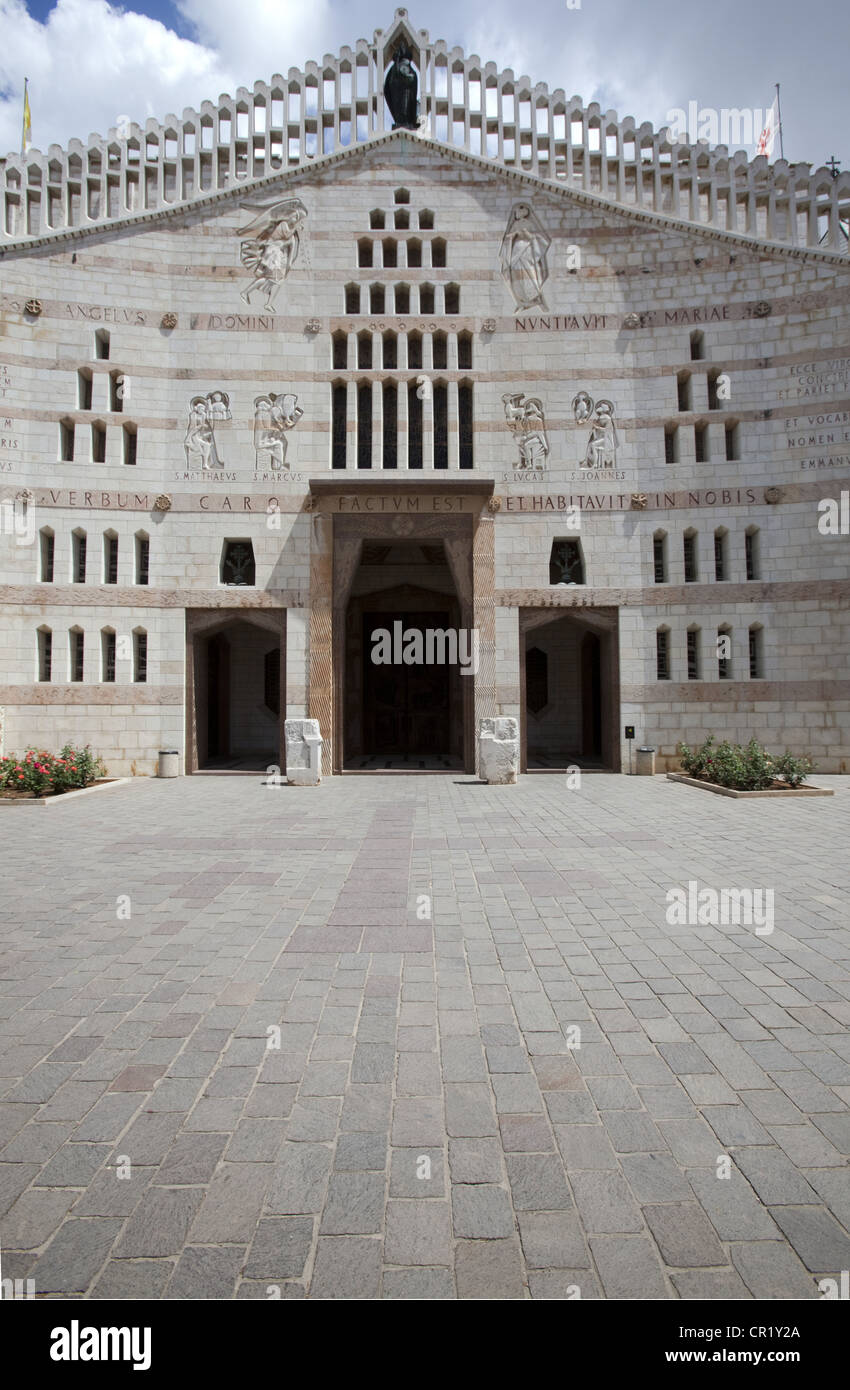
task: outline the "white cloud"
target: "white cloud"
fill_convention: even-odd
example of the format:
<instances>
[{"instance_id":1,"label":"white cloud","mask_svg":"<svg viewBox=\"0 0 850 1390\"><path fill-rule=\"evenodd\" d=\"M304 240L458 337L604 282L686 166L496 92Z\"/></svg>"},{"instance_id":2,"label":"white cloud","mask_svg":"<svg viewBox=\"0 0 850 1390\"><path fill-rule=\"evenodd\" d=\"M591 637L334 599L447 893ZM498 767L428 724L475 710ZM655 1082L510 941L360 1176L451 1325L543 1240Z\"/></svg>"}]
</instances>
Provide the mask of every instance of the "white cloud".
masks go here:
<instances>
[{"instance_id":1,"label":"white cloud","mask_svg":"<svg viewBox=\"0 0 850 1390\"><path fill-rule=\"evenodd\" d=\"M20 144L23 79L29 77L33 146L45 152L51 142L65 146L75 135L86 143L91 132L105 135L122 114L142 124L148 116L162 117L243 86L323 54L323 29L329 17L328 0L318 0L309 7L271 0L241 0L237 8L223 0L184 0L178 7L197 32L198 41L180 37L156 19L110 6L105 0L60 0L43 23L31 18L22 0L0 0L0 26L4 39L0 65L0 153L18 149Z\"/></svg>"}]
</instances>

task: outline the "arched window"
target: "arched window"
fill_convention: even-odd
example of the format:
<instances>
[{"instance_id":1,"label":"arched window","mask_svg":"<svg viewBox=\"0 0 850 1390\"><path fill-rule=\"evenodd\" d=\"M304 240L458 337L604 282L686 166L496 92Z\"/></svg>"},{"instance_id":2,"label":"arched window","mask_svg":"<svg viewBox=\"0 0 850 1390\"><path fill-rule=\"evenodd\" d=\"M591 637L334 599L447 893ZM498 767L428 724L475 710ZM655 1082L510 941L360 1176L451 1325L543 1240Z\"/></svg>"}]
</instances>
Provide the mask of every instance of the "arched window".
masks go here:
<instances>
[{"instance_id":1,"label":"arched window","mask_svg":"<svg viewBox=\"0 0 850 1390\"><path fill-rule=\"evenodd\" d=\"M358 369L371 369L372 365L372 338L371 333L363 332L357 335L357 363Z\"/></svg>"},{"instance_id":2,"label":"arched window","mask_svg":"<svg viewBox=\"0 0 850 1390\"><path fill-rule=\"evenodd\" d=\"M667 579L667 534L662 530L655 533L653 539L653 567L655 583L665 583Z\"/></svg>"},{"instance_id":3,"label":"arched window","mask_svg":"<svg viewBox=\"0 0 850 1390\"><path fill-rule=\"evenodd\" d=\"M749 671L750 679L762 679L764 674L763 665L763 627L759 624L754 624L749 629Z\"/></svg>"},{"instance_id":4,"label":"arched window","mask_svg":"<svg viewBox=\"0 0 850 1390\"><path fill-rule=\"evenodd\" d=\"M252 541L248 539L227 539L223 545L220 572L220 580L222 584L230 586L253 586L255 582L255 562Z\"/></svg>"},{"instance_id":5,"label":"arched window","mask_svg":"<svg viewBox=\"0 0 850 1390\"><path fill-rule=\"evenodd\" d=\"M433 335L432 343L433 363L433 368L445 370L448 365L448 355L447 338L445 333L439 332Z\"/></svg>"},{"instance_id":6,"label":"arched window","mask_svg":"<svg viewBox=\"0 0 850 1390\"><path fill-rule=\"evenodd\" d=\"M690 354L691 360L703 360L703 333L698 330L694 330L690 336Z\"/></svg>"},{"instance_id":7,"label":"arched window","mask_svg":"<svg viewBox=\"0 0 850 1390\"><path fill-rule=\"evenodd\" d=\"M662 626L656 630L656 674L658 680L670 680L670 648L669 639L670 635L669 628Z\"/></svg>"},{"instance_id":8,"label":"arched window","mask_svg":"<svg viewBox=\"0 0 850 1390\"><path fill-rule=\"evenodd\" d=\"M106 428L102 421L95 421L91 427L91 461L94 463L104 463L106 460Z\"/></svg>"},{"instance_id":9,"label":"arched window","mask_svg":"<svg viewBox=\"0 0 850 1390\"><path fill-rule=\"evenodd\" d=\"M75 530L72 536L72 571L71 578L72 582L82 584L86 582L87 537L85 532L81 530Z\"/></svg>"},{"instance_id":10,"label":"arched window","mask_svg":"<svg viewBox=\"0 0 850 1390\"><path fill-rule=\"evenodd\" d=\"M84 634L82 629L77 626L69 630L69 651L70 679L75 683L84 681Z\"/></svg>"},{"instance_id":11,"label":"arched window","mask_svg":"<svg viewBox=\"0 0 850 1390\"><path fill-rule=\"evenodd\" d=\"M372 461L372 388L370 383L360 383L357 389L357 465L358 469L370 469Z\"/></svg>"},{"instance_id":12,"label":"arched window","mask_svg":"<svg viewBox=\"0 0 850 1390\"><path fill-rule=\"evenodd\" d=\"M687 412L691 410L691 376L689 372L685 371L680 373L677 378L677 396L678 410L681 412Z\"/></svg>"},{"instance_id":13,"label":"arched window","mask_svg":"<svg viewBox=\"0 0 850 1390\"><path fill-rule=\"evenodd\" d=\"M719 680L727 680L732 678L732 631L728 625L723 624L717 628L717 672Z\"/></svg>"},{"instance_id":14,"label":"arched window","mask_svg":"<svg viewBox=\"0 0 850 1390\"><path fill-rule=\"evenodd\" d=\"M442 268L446 267L446 243L444 239L440 238L435 238L431 244L431 263L433 267Z\"/></svg>"},{"instance_id":15,"label":"arched window","mask_svg":"<svg viewBox=\"0 0 850 1390\"><path fill-rule=\"evenodd\" d=\"M134 683L145 683L147 679L148 645L148 634L143 628L136 628L133 633L133 677Z\"/></svg>"},{"instance_id":16,"label":"arched window","mask_svg":"<svg viewBox=\"0 0 850 1390\"><path fill-rule=\"evenodd\" d=\"M473 365L473 342L471 333L467 332L463 332L458 335L457 342L457 364L459 370L471 370Z\"/></svg>"},{"instance_id":17,"label":"arched window","mask_svg":"<svg viewBox=\"0 0 850 1390\"><path fill-rule=\"evenodd\" d=\"M388 332L383 335L382 344L382 365L384 369L393 369L397 368L397 336L393 333Z\"/></svg>"},{"instance_id":18,"label":"arched window","mask_svg":"<svg viewBox=\"0 0 850 1390\"><path fill-rule=\"evenodd\" d=\"M359 284L348 284L345 288L345 314L360 314L360 308L361 288Z\"/></svg>"},{"instance_id":19,"label":"arched window","mask_svg":"<svg viewBox=\"0 0 850 1390\"><path fill-rule=\"evenodd\" d=\"M379 230L383 230L385 226L385 215L383 211L377 209L370 211L369 220L371 229Z\"/></svg>"},{"instance_id":20,"label":"arched window","mask_svg":"<svg viewBox=\"0 0 850 1390\"><path fill-rule=\"evenodd\" d=\"M424 315L434 314L435 310L435 294L434 285L425 283L419 286L419 312Z\"/></svg>"},{"instance_id":21,"label":"arched window","mask_svg":"<svg viewBox=\"0 0 850 1390\"><path fill-rule=\"evenodd\" d=\"M554 585L583 585L585 581L585 573L584 560L581 542L577 539L566 538L553 541L550 555L549 570L549 584Z\"/></svg>"},{"instance_id":22,"label":"arched window","mask_svg":"<svg viewBox=\"0 0 850 1390\"><path fill-rule=\"evenodd\" d=\"M394 226L396 230L408 230L410 225L410 214L408 208L396 208L394 215ZM409 260L408 264L413 264Z\"/></svg>"},{"instance_id":23,"label":"arched window","mask_svg":"<svg viewBox=\"0 0 850 1390\"><path fill-rule=\"evenodd\" d=\"M394 204L409 204L410 200L410 192L406 188L400 187L394 191Z\"/></svg>"},{"instance_id":24,"label":"arched window","mask_svg":"<svg viewBox=\"0 0 850 1390\"><path fill-rule=\"evenodd\" d=\"M418 268L422 266L422 244L420 240L416 239L411 239L407 241L407 263L409 267Z\"/></svg>"},{"instance_id":25,"label":"arched window","mask_svg":"<svg viewBox=\"0 0 850 1390\"><path fill-rule=\"evenodd\" d=\"M139 585L149 585L150 540L147 534L143 532L138 532L135 537L135 577L134 582Z\"/></svg>"},{"instance_id":26,"label":"arched window","mask_svg":"<svg viewBox=\"0 0 850 1390\"><path fill-rule=\"evenodd\" d=\"M357 247L358 257L357 262L359 267L366 268L373 266L373 242L369 239L363 238L358 241Z\"/></svg>"},{"instance_id":27,"label":"arched window","mask_svg":"<svg viewBox=\"0 0 850 1390\"><path fill-rule=\"evenodd\" d=\"M396 284L394 288L394 310L397 315L407 315L410 311L410 289L409 285L403 284Z\"/></svg>"},{"instance_id":28,"label":"arched window","mask_svg":"<svg viewBox=\"0 0 850 1390\"><path fill-rule=\"evenodd\" d=\"M38 682L50 682L52 678L52 630L48 627L38 628L37 637Z\"/></svg>"},{"instance_id":29,"label":"arched window","mask_svg":"<svg viewBox=\"0 0 850 1390\"><path fill-rule=\"evenodd\" d=\"M683 542L684 578L686 583L697 582L698 576L697 534L694 530L690 529L684 532Z\"/></svg>"},{"instance_id":30,"label":"arched window","mask_svg":"<svg viewBox=\"0 0 850 1390\"><path fill-rule=\"evenodd\" d=\"M333 469L346 468L347 420L347 388L345 384L335 383L331 387L332 397L331 465Z\"/></svg>"},{"instance_id":31,"label":"arched window","mask_svg":"<svg viewBox=\"0 0 850 1390\"><path fill-rule=\"evenodd\" d=\"M101 681L108 683L114 683L116 679L116 634L114 629L106 628L101 631Z\"/></svg>"},{"instance_id":32,"label":"arched window","mask_svg":"<svg viewBox=\"0 0 850 1390\"><path fill-rule=\"evenodd\" d=\"M370 287L369 298L370 296L370 313L378 315L385 313L385 287L379 284L375 284Z\"/></svg>"},{"instance_id":33,"label":"arched window","mask_svg":"<svg viewBox=\"0 0 850 1390\"><path fill-rule=\"evenodd\" d=\"M714 535L714 548L715 580L721 582L728 580L728 534L725 528L716 528Z\"/></svg>"},{"instance_id":34,"label":"arched window","mask_svg":"<svg viewBox=\"0 0 850 1390\"><path fill-rule=\"evenodd\" d=\"M382 263L384 267L391 268L396 268L398 264L398 251L397 242L393 239L385 239L382 244Z\"/></svg>"},{"instance_id":35,"label":"arched window","mask_svg":"<svg viewBox=\"0 0 850 1390\"><path fill-rule=\"evenodd\" d=\"M106 531L103 538L103 584L118 585L118 571L119 543L117 534L113 531Z\"/></svg>"},{"instance_id":36,"label":"arched window","mask_svg":"<svg viewBox=\"0 0 850 1390\"><path fill-rule=\"evenodd\" d=\"M54 574L55 538L53 530L46 526L40 532L40 581L48 583L53 582Z\"/></svg>"},{"instance_id":37,"label":"arched window","mask_svg":"<svg viewBox=\"0 0 850 1390\"><path fill-rule=\"evenodd\" d=\"M445 314L451 315L460 313L460 286L456 284L447 284L444 289L444 296Z\"/></svg>"},{"instance_id":38,"label":"arched window","mask_svg":"<svg viewBox=\"0 0 850 1390\"><path fill-rule=\"evenodd\" d=\"M760 579L760 553L759 528L755 526L750 526L745 533L745 547L746 577L748 581Z\"/></svg>"},{"instance_id":39,"label":"arched window","mask_svg":"<svg viewBox=\"0 0 850 1390\"><path fill-rule=\"evenodd\" d=\"M432 230L434 225L434 214L432 210L428 209L421 209L418 215L418 226L420 230Z\"/></svg>"},{"instance_id":40,"label":"arched window","mask_svg":"<svg viewBox=\"0 0 850 1390\"><path fill-rule=\"evenodd\" d=\"M409 369L421 369L423 360L422 355L422 337L420 333L415 332L408 335L407 341L408 365Z\"/></svg>"},{"instance_id":41,"label":"arched window","mask_svg":"<svg viewBox=\"0 0 850 1390\"><path fill-rule=\"evenodd\" d=\"M347 335L343 332L339 331L332 334L332 367L336 370L343 370L347 369L347 360L348 348Z\"/></svg>"},{"instance_id":42,"label":"arched window","mask_svg":"<svg viewBox=\"0 0 850 1390\"><path fill-rule=\"evenodd\" d=\"M696 626L689 626L686 635L687 659L687 674L689 680L696 680L700 678L700 628Z\"/></svg>"}]
</instances>

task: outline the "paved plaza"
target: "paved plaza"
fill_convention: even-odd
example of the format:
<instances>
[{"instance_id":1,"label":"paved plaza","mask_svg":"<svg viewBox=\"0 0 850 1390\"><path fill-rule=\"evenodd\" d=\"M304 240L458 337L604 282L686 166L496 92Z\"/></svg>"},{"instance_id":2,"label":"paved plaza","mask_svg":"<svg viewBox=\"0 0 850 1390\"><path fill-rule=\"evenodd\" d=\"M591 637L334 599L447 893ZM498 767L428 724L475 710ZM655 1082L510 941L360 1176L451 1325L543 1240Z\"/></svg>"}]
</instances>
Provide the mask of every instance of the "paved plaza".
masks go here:
<instances>
[{"instance_id":1,"label":"paved plaza","mask_svg":"<svg viewBox=\"0 0 850 1390\"><path fill-rule=\"evenodd\" d=\"M656 779L587 775L578 791L557 775L524 776L516 787L493 787L456 774L334 778L318 788L270 788L248 775L138 781L50 807L2 807L0 1217L4 1277L32 1278L37 1297L403 1299L816 1299L819 1280L850 1268L850 915L848 911L850 778L816 777L835 797L739 802ZM775 930L760 935L753 925L667 925L668 890L697 885L774 890Z\"/></svg>"}]
</instances>

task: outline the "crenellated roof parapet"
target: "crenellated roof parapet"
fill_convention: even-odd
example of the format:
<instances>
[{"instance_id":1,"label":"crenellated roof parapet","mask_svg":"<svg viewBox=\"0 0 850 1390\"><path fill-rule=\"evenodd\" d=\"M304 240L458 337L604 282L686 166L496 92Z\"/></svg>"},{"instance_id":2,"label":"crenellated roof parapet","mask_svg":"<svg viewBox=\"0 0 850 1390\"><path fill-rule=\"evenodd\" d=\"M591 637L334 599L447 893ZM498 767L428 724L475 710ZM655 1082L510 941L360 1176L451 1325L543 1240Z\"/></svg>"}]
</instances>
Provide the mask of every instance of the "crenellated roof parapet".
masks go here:
<instances>
[{"instance_id":1,"label":"crenellated roof parapet","mask_svg":"<svg viewBox=\"0 0 850 1390\"><path fill-rule=\"evenodd\" d=\"M0 191L3 199L0 246L23 243L62 231L119 225L144 213L185 206L221 191L308 165L318 157L366 143L393 127L383 96L384 74L402 41L410 47L420 80L420 131L435 141L539 178L556 181L624 207L663 214L699 225L781 244L847 253L850 212L850 171L833 178L830 169L730 152L726 146L678 142L671 132L566 95L448 45L411 26L406 10L398 9L390 28L339 52L229 94L157 120L111 128L105 138L99 135L0 160Z\"/></svg>"}]
</instances>

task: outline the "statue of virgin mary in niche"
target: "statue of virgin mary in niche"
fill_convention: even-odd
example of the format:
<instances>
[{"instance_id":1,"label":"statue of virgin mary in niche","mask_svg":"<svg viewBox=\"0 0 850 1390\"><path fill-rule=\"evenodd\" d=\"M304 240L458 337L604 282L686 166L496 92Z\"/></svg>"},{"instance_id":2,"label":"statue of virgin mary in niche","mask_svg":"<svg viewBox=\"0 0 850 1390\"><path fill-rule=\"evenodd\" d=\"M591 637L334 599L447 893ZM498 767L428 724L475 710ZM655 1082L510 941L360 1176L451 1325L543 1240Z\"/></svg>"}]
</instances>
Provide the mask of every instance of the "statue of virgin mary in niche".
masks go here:
<instances>
[{"instance_id":1,"label":"statue of virgin mary in niche","mask_svg":"<svg viewBox=\"0 0 850 1390\"><path fill-rule=\"evenodd\" d=\"M500 248L501 272L514 298L517 313L535 307L546 308L542 293L544 283L548 277L547 253L552 241L527 203L518 203L512 209Z\"/></svg>"}]
</instances>

